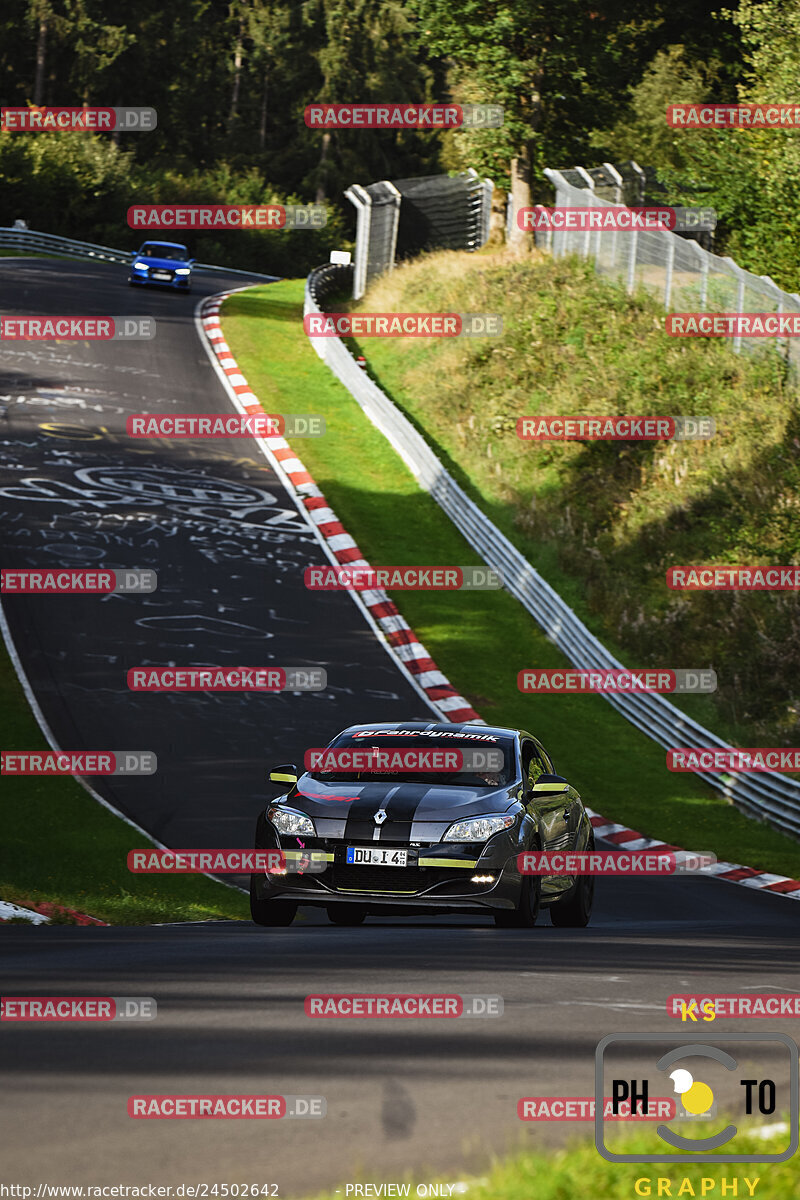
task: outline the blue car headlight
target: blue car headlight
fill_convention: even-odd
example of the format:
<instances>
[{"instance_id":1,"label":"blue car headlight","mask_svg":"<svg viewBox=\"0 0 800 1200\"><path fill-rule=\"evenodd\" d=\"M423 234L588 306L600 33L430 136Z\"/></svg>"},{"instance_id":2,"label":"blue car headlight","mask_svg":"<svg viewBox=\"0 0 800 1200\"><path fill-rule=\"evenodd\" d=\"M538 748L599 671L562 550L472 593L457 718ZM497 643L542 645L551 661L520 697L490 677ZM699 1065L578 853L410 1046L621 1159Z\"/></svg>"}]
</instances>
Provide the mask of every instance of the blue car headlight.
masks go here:
<instances>
[{"instance_id":1,"label":"blue car headlight","mask_svg":"<svg viewBox=\"0 0 800 1200\"><path fill-rule=\"evenodd\" d=\"M312 820L303 814L292 810L280 808L276 806L270 806L267 811L267 817L278 833L286 835L304 835L315 836L316 831Z\"/></svg>"},{"instance_id":2,"label":"blue car headlight","mask_svg":"<svg viewBox=\"0 0 800 1200\"><path fill-rule=\"evenodd\" d=\"M142 261L138 261L134 263L134 270L147 270L148 264Z\"/></svg>"},{"instance_id":3,"label":"blue car headlight","mask_svg":"<svg viewBox=\"0 0 800 1200\"><path fill-rule=\"evenodd\" d=\"M442 842L485 842L493 835L505 829L511 828L516 822L516 817L513 813L509 815L493 815L469 818L457 822L450 826L442 838Z\"/></svg>"},{"instance_id":4,"label":"blue car headlight","mask_svg":"<svg viewBox=\"0 0 800 1200\"><path fill-rule=\"evenodd\" d=\"M191 273L190 268L176 268L175 273L177 275L188 275Z\"/></svg>"}]
</instances>

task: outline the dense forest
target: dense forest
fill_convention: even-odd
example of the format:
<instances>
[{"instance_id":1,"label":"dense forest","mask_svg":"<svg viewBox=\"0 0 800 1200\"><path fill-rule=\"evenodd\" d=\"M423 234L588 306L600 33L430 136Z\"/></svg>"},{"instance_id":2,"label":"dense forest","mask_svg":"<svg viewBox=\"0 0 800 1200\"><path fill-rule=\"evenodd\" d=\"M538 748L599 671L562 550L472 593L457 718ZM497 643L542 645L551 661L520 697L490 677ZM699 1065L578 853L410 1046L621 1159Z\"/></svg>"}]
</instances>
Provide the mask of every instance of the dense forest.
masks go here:
<instances>
[{"instance_id":1,"label":"dense forest","mask_svg":"<svg viewBox=\"0 0 800 1200\"><path fill-rule=\"evenodd\" d=\"M147 133L0 133L0 224L22 216L31 227L122 246L131 241L124 214L131 201L325 201L331 212L326 231L221 235L198 238L194 250L202 257L297 274L353 234L353 212L341 193L349 184L475 168L524 203L543 195L542 168L631 158L661 171L675 201L713 203L720 214L718 247L793 291L800 287L800 229L795 198L800 182L800 131L679 131L666 127L665 106L679 101L796 100L800 47L800 0L745 0L732 11L698 0L275 0L84 0L5 0L0 13L0 101L2 105L143 105L157 109L158 129ZM504 105L505 125L493 131L311 130L303 123L304 106L319 101L485 101Z\"/></svg>"}]
</instances>

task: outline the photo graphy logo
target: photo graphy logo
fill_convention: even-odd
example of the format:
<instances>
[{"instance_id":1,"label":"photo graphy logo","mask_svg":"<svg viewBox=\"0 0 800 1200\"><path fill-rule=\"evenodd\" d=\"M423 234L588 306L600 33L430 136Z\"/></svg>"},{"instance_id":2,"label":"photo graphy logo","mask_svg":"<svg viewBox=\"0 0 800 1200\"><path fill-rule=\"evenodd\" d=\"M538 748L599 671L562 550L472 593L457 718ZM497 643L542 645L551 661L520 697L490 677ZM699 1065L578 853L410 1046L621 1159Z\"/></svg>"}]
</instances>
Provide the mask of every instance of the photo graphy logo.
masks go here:
<instances>
[{"instance_id":1,"label":"photo graphy logo","mask_svg":"<svg viewBox=\"0 0 800 1200\"><path fill-rule=\"evenodd\" d=\"M798 1047L792 1039L781 1033L718 1033L715 1027L712 1035L682 1033L682 1041L677 1045L664 1033L610 1034L601 1040L595 1052L595 1141L599 1153L609 1162L678 1164L699 1163L755 1163L784 1162L798 1150L798 1122L799 1094ZM613 1106L627 1101L639 1112L648 1112L651 1095L662 1094L669 1079L676 1099L676 1118L680 1131L662 1122L652 1132L652 1152L629 1153L614 1149L614 1134L607 1127L600 1100L610 1091ZM775 1113L788 1112L783 1146L777 1151L746 1152L741 1148L745 1138L776 1122Z\"/></svg>"}]
</instances>

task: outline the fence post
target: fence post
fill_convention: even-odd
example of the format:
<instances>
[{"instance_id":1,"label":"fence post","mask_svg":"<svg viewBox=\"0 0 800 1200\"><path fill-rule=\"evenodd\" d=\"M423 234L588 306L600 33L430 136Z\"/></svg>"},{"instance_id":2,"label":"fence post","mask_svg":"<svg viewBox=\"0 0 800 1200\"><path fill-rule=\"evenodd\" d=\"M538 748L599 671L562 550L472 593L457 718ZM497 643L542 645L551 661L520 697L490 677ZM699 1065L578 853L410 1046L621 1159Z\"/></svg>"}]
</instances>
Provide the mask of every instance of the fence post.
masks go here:
<instances>
[{"instance_id":1,"label":"fence post","mask_svg":"<svg viewBox=\"0 0 800 1200\"><path fill-rule=\"evenodd\" d=\"M357 212L356 246L354 260L353 299L360 299L363 295L365 290L369 248L371 198L364 188L356 183L346 190L344 194L356 208Z\"/></svg>"},{"instance_id":2,"label":"fence post","mask_svg":"<svg viewBox=\"0 0 800 1200\"><path fill-rule=\"evenodd\" d=\"M667 233L668 240L665 279L664 308L669 311L671 298L672 288L676 238L673 234Z\"/></svg>"},{"instance_id":3,"label":"fence post","mask_svg":"<svg viewBox=\"0 0 800 1200\"><path fill-rule=\"evenodd\" d=\"M393 207L393 220L390 253L389 256L389 271L393 270L395 263L395 257L399 223L399 218L402 199L401 194L394 184L388 181L384 181L386 186L394 196L396 203Z\"/></svg>"},{"instance_id":4,"label":"fence post","mask_svg":"<svg viewBox=\"0 0 800 1200\"><path fill-rule=\"evenodd\" d=\"M555 205L558 206L562 195L569 197L569 186L560 171L554 169L546 168L542 172L555 189ZM566 250L566 231L557 231L550 230L551 244L554 257L561 257Z\"/></svg>"},{"instance_id":5,"label":"fence post","mask_svg":"<svg viewBox=\"0 0 800 1200\"><path fill-rule=\"evenodd\" d=\"M615 183L615 194L614 203L618 205L624 203L624 181L622 176L613 164L609 163L603 163L604 168L608 171ZM615 229L610 233L611 245L611 262L610 264L612 272L616 264L617 238L617 230Z\"/></svg>"},{"instance_id":6,"label":"fence post","mask_svg":"<svg viewBox=\"0 0 800 1200\"><path fill-rule=\"evenodd\" d=\"M634 160L630 160L631 169L636 173L639 183L639 203L643 206L645 198L646 178L643 170Z\"/></svg>"},{"instance_id":7,"label":"fence post","mask_svg":"<svg viewBox=\"0 0 800 1200\"><path fill-rule=\"evenodd\" d=\"M583 178L586 182L587 188L590 193L588 200L581 196L582 205L590 208L594 207L594 203L595 181L583 167L576 167L575 169ZM591 242L591 228L586 229L582 257L586 259L589 257ZM585 189L579 189L581 192Z\"/></svg>"},{"instance_id":8,"label":"fence post","mask_svg":"<svg viewBox=\"0 0 800 1200\"><path fill-rule=\"evenodd\" d=\"M628 294L633 294L635 287L637 254L638 244L638 230L633 230L630 235L630 251L628 263L627 282L627 290Z\"/></svg>"},{"instance_id":9,"label":"fence post","mask_svg":"<svg viewBox=\"0 0 800 1200\"><path fill-rule=\"evenodd\" d=\"M732 258L727 256L723 259L729 265L737 280L737 287L736 310L737 314L743 313L744 309L745 281L744 272ZM742 340L741 335L737 333L734 337L732 347L734 353L741 354Z\"/></svg>"}]
</instances>

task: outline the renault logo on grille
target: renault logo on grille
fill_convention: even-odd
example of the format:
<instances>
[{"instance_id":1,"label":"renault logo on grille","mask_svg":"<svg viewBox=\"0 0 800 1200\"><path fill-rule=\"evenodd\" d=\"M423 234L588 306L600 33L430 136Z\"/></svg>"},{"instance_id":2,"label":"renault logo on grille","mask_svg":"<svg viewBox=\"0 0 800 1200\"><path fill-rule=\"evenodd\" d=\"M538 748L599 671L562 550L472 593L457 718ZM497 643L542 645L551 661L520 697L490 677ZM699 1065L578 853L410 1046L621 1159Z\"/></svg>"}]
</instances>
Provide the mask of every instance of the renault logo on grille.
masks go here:
<instances>
[{"instance_id":1,"label":"renault logo on grille","mask_svg":"<svg viewBox=\"0 0 800 1200\"><path fill-rule=\"evenodd\" d=\"M387 818L387 812L383 809L379 809L374 816L374 821L376 825L380 826Z\"/></svg>"}]
</instances>

